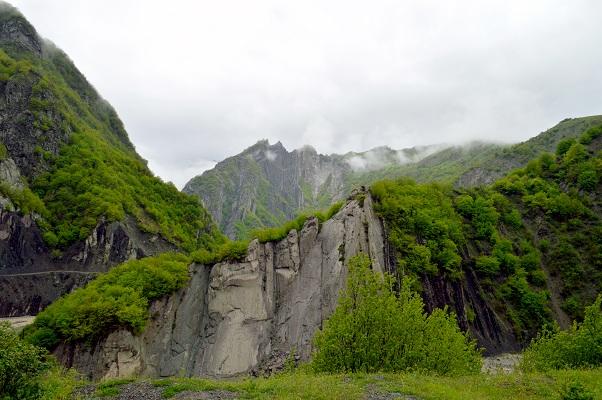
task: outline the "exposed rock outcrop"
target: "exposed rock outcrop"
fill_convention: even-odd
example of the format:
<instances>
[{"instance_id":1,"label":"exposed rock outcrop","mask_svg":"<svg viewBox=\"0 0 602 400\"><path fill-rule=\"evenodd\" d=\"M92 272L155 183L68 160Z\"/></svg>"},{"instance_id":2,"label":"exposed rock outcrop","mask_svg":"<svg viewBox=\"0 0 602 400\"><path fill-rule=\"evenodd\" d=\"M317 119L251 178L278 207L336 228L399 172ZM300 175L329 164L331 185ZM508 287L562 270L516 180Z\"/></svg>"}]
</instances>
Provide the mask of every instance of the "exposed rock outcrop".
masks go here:
<instances>
[{"instance_id":1,"label":"exposed rock outcrop","mask_svg":"<svg viewBox=\"0 0 602 400\"><path fill-rule=\"evenodd\" d=\"M61 345L55 352L66 365L73 366L93 378L124 376L132 372L153 376L192 375L223 377L246 373L272 357L293 351L305 359L310 356L312 336L335 308L339 292L345 283L346 271L344 265L349 258L361 251L370 255L375 270L385 270L382 222L372 213L371 200L367 197L362 207L357 201L351 201L331 219L320 225L316 218L309 219L300 232L292 230L284 240L273 243L251 242L245 261L220 263L213 266L191 265L191 281L186 288L152 305L150 321L143 333L137 336L125 330L114 331L93 346L82 344Z\"/></svg>"},{"instance_id":2,"label":"exposed rock outcrop","mask_svg":"<svg viewBox=\"0 0 602 400\"><path fill-rule=\"evenodd\" d=\"M61 345L54 352L65 365L74 367L93 379L126 376L133 373L157 377L174 375L224 377L268 369L276 368L293 352L299 359L308 359L311 354L313 336L335 309L339 294L346 280L346 264L350 258L360 252L369 254L374 270L395 272L395 263L389 252L382 222L373 212L371 196L366 192L363 201L351 200L332 219L320 224L316 218L309 219L300 232L293 230L283 240L267 243L251 242L245 260L238 262L224 262L212 266L192 265L190 285L176 293L152 304L148 324L143 333L136 335L124 329L113 331L95 344L78 343ZM480 290L476 281L468 276L466 280L450 283L434 280L424 280L424 297L428 310L449 304L458 315L461 325L493 352L516 348L512 334L480 296ZM474 311L474 317L468 322L465 311L468 307Z\"/></svg>"},{"instance_id":3,"label":"exposed rock outcrop","mask_svg":"<svg viewBox=\"0 0 602 400\"><path fill-rule=\"evenodd\" d=\"M94 277L96 273L106 271L111 267L132 258L138 258L172 250L174 247L158 236L139 231L134 220L128 217L122 222L100 223L86 240L75 243L60 253L53 253L44 242L41 231L32 215L21 215L14 211L10 211L0 203L0 289L0 316L4 317L35 314L62 295L84 284Z\"/></svg>"}]
</instances>

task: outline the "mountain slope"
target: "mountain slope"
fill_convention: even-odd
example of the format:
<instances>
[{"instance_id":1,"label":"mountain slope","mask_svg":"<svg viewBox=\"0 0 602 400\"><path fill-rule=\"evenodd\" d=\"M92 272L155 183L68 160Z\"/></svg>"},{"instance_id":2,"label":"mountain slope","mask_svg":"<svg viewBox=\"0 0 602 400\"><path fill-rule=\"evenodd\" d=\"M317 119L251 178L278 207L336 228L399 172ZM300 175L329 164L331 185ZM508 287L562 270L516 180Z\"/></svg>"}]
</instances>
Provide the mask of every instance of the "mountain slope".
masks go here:
<instances>
[{"instance_id":1,"label":"mountain slope","mask_svg":"<svg viewBox=\"0 0 602 400\"><path fill-rule=\"evenodd\" d=\"M103 271L124 260L179 248L190 251L223 240L210 217L196 199L181 193L171 184L166 184L152 174L145 162L136 152L116 112L96 91L62 51L39 37L35 30L18 11L6 3L1 3L0 11L0 268L2 291L2 314L34 313L55 297L89 279L90 275L76 273ZM60 284L52 288L54 276L48 271L71 271L75 283L63 285L69 279L59 280Z\"/></svg>"},{"instance_id":2,"label":"mountain slope","mask_svg":"<svg viewBox=\"0 0 602 400\"><path fill-rule=\"evenodd\" d=\"M237 155L218 163L215 167L192 179L184 187L183 192L197 196L202 201L222 230L231 238L246 238L253 228L279 225L306 209L324 208L336 201L343 199L356 187L369 185L378 180L406 176L421 182L437 181L453 183L457 186L468 187L492 183L514 169L522 166L543 151L553 151L560 140L570 137L576 137L590 127L602 122L602 115L564 120L554 127L525 142L510 146L505 146L488 143L475 142L460 146L437 145L395 151L384 146L361 153L319 155L311 146L289 152L279 143L271 145L266 141L261 141Z\"/></svg>"},{"instance_id":3,"label":"mountain slope","mask_svg":"<svg viewBox=\"0 0 602 400\"><path fill-rule=\"evenodd\" d=\"M310 146L288 152L280 142L272 145L263 139L240 154L229 158L217 164L216 167L190 180L182 191L199 197L207 208L224 233L233 238L246 238L252 229L267 226L275 226L295 217L301 210L325 208L334 202L344 198L351 188L350 179L357 174L364 174L389 166L415 162L427 156L436 150L436 146L401 150L397 151L386 147L377 148L361 153L322 155Z\"/></svg>"},{"instance_id":4,"label":"mountain slope","mask_svg":"<svg viewBox=\"0 0 602 400\"><path fill-rule=\"evenodd\" d=\"M133 331L126 325L110 326L91 347L89 337L70 337L72 330L60 325L56 316L71 310L64 305L79 297L74 295L46 310L36 322L36 329L65 330L53 352L65 363L94 378L118 377L133 373L152 376L186 375L223 377L280 368L292 352L305 361L312 355L312 337L333 311L346 278L348 261L360 252L369 256L374 270L394 274L398 288L403 278L423 297L428 312L445 307L454 312L461 328L469 333L490 354L520 350L545 326L555 321L565 328L571 319L581 319L583 310L602 291L602 184L602 124L586 131L581 137L559 144L556 154L545 153L490 186L465 189L437 183L418 184L406 178L375 182L369 190L357 190L329 220L311 217L282 236L260 235L249 243L246 252L216 262L190 265L191 279L185 288L153 303L145 331ZM94 289L93 285L77 293L84 298Z\"/></svg>"}]
</instances>

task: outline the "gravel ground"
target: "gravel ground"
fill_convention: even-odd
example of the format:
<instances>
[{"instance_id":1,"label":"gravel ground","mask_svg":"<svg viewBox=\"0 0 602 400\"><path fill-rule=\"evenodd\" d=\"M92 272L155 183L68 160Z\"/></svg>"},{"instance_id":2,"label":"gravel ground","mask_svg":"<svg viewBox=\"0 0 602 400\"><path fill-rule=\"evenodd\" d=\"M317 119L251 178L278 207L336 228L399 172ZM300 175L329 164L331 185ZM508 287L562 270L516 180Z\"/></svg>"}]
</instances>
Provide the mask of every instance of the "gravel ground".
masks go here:
<instances>
[{"instance_id":1,"label":"gravel ground","mask_svg":"<svg viewBox=\"0 0 602 400\"><path fill-rule=\"evenodd\" d=\"M504 353L496 356L486 357L483 358L483 364L481 372L491 374L505 374L512 373L516 369L522 358L522 355L518 354L508 353Z\"/></svg>"},{"instance_id":2,"label":"gravel ground","mask_svg":"<svg viewBox=\"0 0 602 400\"><path fill-rule=\"evenodd\" d=\"M379 391L375 385L370 384L366 387L367 393L365 399L368 400L421 400L416 397L395 392L390 393L384 392Z\"/></svg>"},{"instance_id":3,"label":"gravel ground","mask_svg":"<svg viewBox=\"0 0 602 400\"><path fill-rule=\"evenodd\" d=\"M155 387L151 384L147 382L140 382L122 385L118 387L120 391L119 395L111 397L104 397L100 399L113 400L163 400L162 392L165 389L161 387ZM171 399L182 400L217 400L236 399L238 394L231 392L219 391L197 392L185 391L178 394ZM78 391L75 398L86 400L99 399L94 396L95 386L86 386Z\"/></svg>"}]
</instances>

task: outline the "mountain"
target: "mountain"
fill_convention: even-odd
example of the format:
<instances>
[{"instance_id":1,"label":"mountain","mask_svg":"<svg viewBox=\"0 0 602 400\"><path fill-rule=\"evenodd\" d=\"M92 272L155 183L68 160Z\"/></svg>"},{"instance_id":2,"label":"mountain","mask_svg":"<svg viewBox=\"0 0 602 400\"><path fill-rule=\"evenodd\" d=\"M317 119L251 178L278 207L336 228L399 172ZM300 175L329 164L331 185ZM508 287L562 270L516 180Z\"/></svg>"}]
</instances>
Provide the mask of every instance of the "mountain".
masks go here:
<instances>
[{"instance_id":1,"label":"mountain","mask_svg":"<svg viewBox=\"0 0 602 400\"><path fill-rule=\"evenodd\" d=\"M319 155L314 148L308 146L288 152L280 142L270 146L267 140L262 140L236 156L227 159L217 164L215 168L195 177L186 184L183 191L199 197L207 208L224 233L233 238L238 237L244 238L252 229L265 226L275 226L295 217L300 210L323 208L327 207L332 203L345 197L349 190L348 179L356 171L369 171L386 165L407 163L421 158L433 151L430 147L397 151L385 147L377 148L363 153L350 153L343 155Z\"/></svg>"},{"instance_id":2,"label":"mountain","mask_svg":"<svg viewBox=\"0 0 602 400\"><path fill-rule=\"evenodd\" d=\"M468 187L491 183L513 169L523 166L531 159L543 151L553 151L558 143L565 138L576 137L590 127L602 122L602 115L564 120L554 127L525 142L510 146L479 142L474 142L461 146L437 145L398 150L382 147L359 153L321 155L310 146L288 152L280 142L271 145L264 139L237 155L218 163L215 167L192 179L185 185L183 192L197 196L201 200L225 234L232 238L246 238L253 229L266 226L276 226L308 209L320 209L344 198L356 187L370 184L381 179L392 179L403 176L410 177L419 182L438 181L453 183L457 186Z\"/></svg>"},{"instance_id":3,"label":"mountain","mask_svg":"<svg viewBox=\"0 0 602 400\"><path fill-rule=\"evenodd\" d=\"M11 5L0 3L0 315L6 316L36 313L59 296L86 282L98 273L126 260L178 249L193 250L223 239L209 215L196 199L181 193L171 184L165 183L153 175L142 158L136 152L116 112L97 92L77 69L67 55L50 42L41 38L31 24Z\"/></svg>"},{"instance_id":4,"label":"mountain","mask_svg":"<svg viewBox=\"0 0 602 400\"><path fill-rule=\"evenodd\" d=\"M133 374L155 377L178 375L222 377L278 370L293 355L307 361L312 354L312 338L332 313L345 282L349 260L360 252L369 256L373 270L392 274L397 285L407 283L422 296L428 312L448 306L463 330L468 332L488 354L520 351L542 328L555 322L566 329L572 319L583 319L583 309L602 291L602 124L592 127L577 138L561 141L554 153L544 153L489 186L460 188L434 183L419 184L407 179L377 181L369 189L355 190L329 219L309 215L290 229L270 230L247 243L244 252L224 254L217 260L189 265L190 279L184 287L151 303L144 331L125 324L108 326L99 336L73 338L71 328L60 334L64 320L56 318L71 308L58 302L42 313L37 330L47 329L61 339L52 349L60 361L94 379L123 377ZM76 314L74 327L87 326ZM87 287L79 295L93 290Z\"/></svg>"}]
</instances>

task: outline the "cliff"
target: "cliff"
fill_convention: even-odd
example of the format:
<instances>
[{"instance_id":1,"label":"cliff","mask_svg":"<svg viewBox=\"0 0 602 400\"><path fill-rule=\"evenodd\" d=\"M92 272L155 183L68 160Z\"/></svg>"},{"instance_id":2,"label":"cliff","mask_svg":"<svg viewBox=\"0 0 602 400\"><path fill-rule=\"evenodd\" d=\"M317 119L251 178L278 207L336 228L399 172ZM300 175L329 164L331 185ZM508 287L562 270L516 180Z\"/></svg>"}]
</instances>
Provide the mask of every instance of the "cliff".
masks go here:
<instances>
[{"instance_id":1,"label":"cliff","mask_svg":"<svg viewBox=\"0 0 602 400\"><path fill-rule=\"evenodd\" d=\"M115 330L96 343L64 343L53 352L67 366L74 367L91 378L123 377L134 373L155 377L179 375L224 377L248 373L258 373L281 367L285 359L293 354L306 361L311 353L311 341L314 334L334 310L339 293L345 283L347 261L358 252L369 254L374 270L396 272L385 236L383 222L374 214L371 196L366 192L363 200L351 200L331 219L321 224L314 218L308 220L300 232L292 230L286 238L277 242L260 243L256 240L250 242L245 261L219 263L212 266L194 264L190 266L191 280L185 289L152 304L151 317L143 333L137 336L124 329ZM428 284L426 298L428 307L441 306L441 301L452 305L453 310L463 311L470 303L477 315L470 324L461 311L460 319L481 343L494 352L516 348L512 333L480 297L477 283L469 280L469 285L433 281Z\"/></svg>"}]
</instances>

